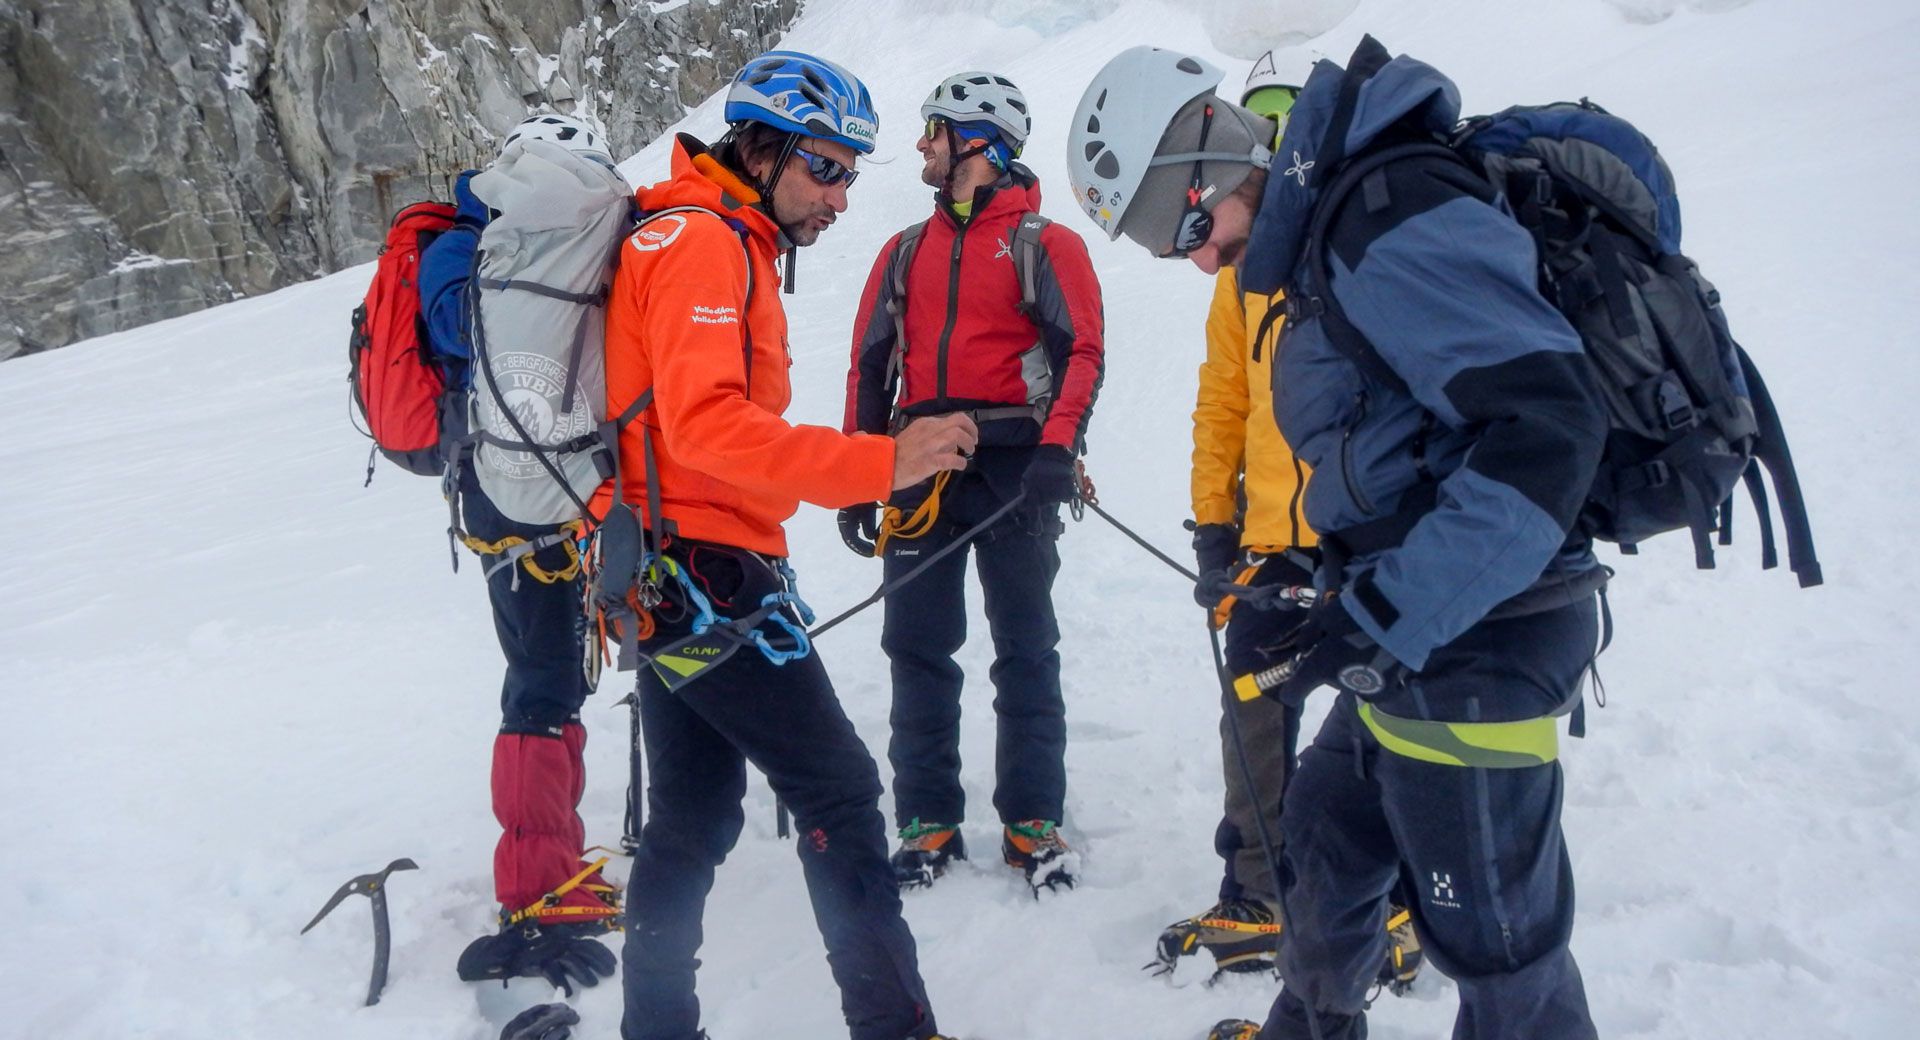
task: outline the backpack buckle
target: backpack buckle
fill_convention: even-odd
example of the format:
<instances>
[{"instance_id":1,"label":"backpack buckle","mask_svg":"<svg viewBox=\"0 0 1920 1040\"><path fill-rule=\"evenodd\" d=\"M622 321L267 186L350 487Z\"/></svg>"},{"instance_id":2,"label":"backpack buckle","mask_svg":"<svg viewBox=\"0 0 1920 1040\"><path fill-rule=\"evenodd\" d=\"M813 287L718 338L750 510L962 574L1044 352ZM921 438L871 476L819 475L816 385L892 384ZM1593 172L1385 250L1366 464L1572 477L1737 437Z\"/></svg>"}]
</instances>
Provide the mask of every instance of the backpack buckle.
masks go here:
<instances>
[{"instance_id":1,"label":"backpack buckle","mask_svg":"<svg viewBox=\"0 0 1920 1040\"><path fill-rule=\"evenodd\" d=\"M1669 377L1661 380L1656 392L1656 406L1667 431L1675 431L1697 425L1698 414L1684 390L1669 372Z\"/></svg>"}]
</instances>

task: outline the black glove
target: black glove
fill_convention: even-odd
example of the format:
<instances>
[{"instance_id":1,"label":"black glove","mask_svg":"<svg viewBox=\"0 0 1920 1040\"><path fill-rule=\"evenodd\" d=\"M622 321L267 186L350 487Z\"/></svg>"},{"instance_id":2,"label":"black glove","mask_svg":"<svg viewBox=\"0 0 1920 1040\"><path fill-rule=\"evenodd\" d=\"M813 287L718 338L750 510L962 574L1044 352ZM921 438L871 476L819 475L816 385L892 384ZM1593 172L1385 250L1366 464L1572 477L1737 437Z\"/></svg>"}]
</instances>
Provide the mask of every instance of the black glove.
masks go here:
<instances>
[{"instance_id":1,"label":"black glove","mask_svg":"<svg viewBox=\"0 0 1920 1040\"><path fill-rule=\"evenodd\" d=\"M572 1026L579 1023L580 1015L566 1004L553 1003L537 1005L522 1012L509 1021L500 1036L500 1040L570 1040Z\"/></svg>"},{"instance_id":2,"label":"black glove","mask_svg":"<svg viewBox=\"0 0 1920 1040\"><path fill-rule=\"evenodd\" d=\"M875 556L875 541L877 537L879 505L875 502L841 508L837 515L838 528L844 543L858 555L869 558Z\"/></svg>"},{"instance_id":3,"label":"black glove","mask_svg":"<svg viewBox=\"0 0 1920 1040\"><path fill-rule=\"evenodd\" d=\"M1338 596L1324 597L1308 610L1303 621L1272 650L1291 670L1284 680L1266 692L1291 706L1300 707L1314 690L1323 685L1337 686L1367 700L1386 691L1389 675L1398 669L1397 663L1358 625Z\"/></svg>"},{"instance_id":4,"label":"black glove","mask_svg":"<svg viewBox=\"0 0 1920 1040\"><path fill-rule=\"evenodd\" d=\"M498 934L477 939L462 952L457 965L458 976L465 981L482 981L521 976L543 978L573 997L573 984L591 988L615 970L618 961L611 951L593 939L559 930L544 930L538 927L510 926Z\"/></svg>"},{"instance_id":5,"label":"black glove","mask_svg":"<svg viewBox=\"0 0 1920 1040\"><path fill-rule=\"evenodd\" d=\"M1232 583L1240 549L1240 531L1232 525L1212 523L1191 526L1193 533L1192 544L1198 565L1199 577L1195 585L1194 598L1203 608L1214 609L1228 593L1226 586Z\"/></svg>"},{"instance_id":6,"label":"black glove","mask_svg":"<svg viewBox=\"0 0 1920 1040\"><path fill-rule=\"evenodd\" d=\"M1022 490L1029 505L1043 505L1071 502L1079 498L1080 486L1073 451L1057 445L1040 445L1034 452L1022 478Z\"/></svg>"}]
</instances>

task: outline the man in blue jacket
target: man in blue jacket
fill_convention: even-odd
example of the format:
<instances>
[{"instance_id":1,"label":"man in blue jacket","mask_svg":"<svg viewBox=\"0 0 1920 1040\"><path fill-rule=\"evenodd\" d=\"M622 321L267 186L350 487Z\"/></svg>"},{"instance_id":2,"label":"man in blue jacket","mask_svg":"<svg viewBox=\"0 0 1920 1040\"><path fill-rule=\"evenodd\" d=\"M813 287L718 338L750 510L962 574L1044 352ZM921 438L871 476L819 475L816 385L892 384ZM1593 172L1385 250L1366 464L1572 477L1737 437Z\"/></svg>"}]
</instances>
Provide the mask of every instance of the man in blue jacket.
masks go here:
<instances>
[{"instance_id":1,"label":"man in blue jacket","mask_svg":"<svg viewBox=\"0 0 1920 1040\"><path fill-rule=\"evenodd\" d=\"M503 829L492 862L502 929L474 941L460 957L459 974L470 982L527 974L591 986L615 967L613 953L588 937L620 927L616 892L581 860L585 829L576 809L585 786L581 706L591 690L583 671L585 637L578 570L565 545L551 544L500 565L511 547L556 535L556 528L518 523L501 514L481 489L469 452L462 451L456 474L460 520L469 547L481 552L495 628L507 665L500 701L502 720L492 754L491 793L494 813ZM419 288L431 346L455 389L443 409L442 427L451 441L465 431L466 387L470 384L469 277L490 210L470 189L471 170L457 178L455 225L432 242L420 257ZM594 130L568 116L531 116L508 134L503 149L525 139L551 140L605 157L605 143Z\"/></svg>"},{"instance_id":2,"label":"man in blue jacket","mask_svg":"<svg viewBox=\"0 0 1920 1040\"><path fill-rule=\"evenodd\" d=\"M1570 532L1594 475L1608 424L1576 334L1537 289L1535 245L1498 199L1488 202L1421 162L1399 162L1365 178L1326 227L1324 251L1306 247L1318 199L1349 162L1392 142L1431 139L1459 118L1457 87L1432 68L1366 39L1346 69L1322 61L1310 75L1275 149L1261 119L1215 94L1222 72L1193 57L1142 46L1115 58L1091 84L1073 123L1068 159L1077 201L1112 237L1123 233L1161 257L1190 259L1207 274L1233 264L1248 295L1286 290L1289 312L1273 369L1277 421L1311 471L1304 508L1325 549L1313 607L1276 650L1292 672L1270 693L1296 705L1323 684L1337 690L1329 718L1301 758L1283 806L1283 989L1264 1026L1233 1019L1214 1030L1230 1040L1352 1040L1366 1035L1365 996L1384 953L1388 894L1404 876L1427 957L1460 985L1455 1040L1582 1040L1596 1036L1569 943L1574 885L1559 820L1563 786L1553 717L1578 703L1579 683L1596 649L1598 567L1585 536ZM1325 272L1306 269L1323 251Z\"/></svg>"}]
</instances>

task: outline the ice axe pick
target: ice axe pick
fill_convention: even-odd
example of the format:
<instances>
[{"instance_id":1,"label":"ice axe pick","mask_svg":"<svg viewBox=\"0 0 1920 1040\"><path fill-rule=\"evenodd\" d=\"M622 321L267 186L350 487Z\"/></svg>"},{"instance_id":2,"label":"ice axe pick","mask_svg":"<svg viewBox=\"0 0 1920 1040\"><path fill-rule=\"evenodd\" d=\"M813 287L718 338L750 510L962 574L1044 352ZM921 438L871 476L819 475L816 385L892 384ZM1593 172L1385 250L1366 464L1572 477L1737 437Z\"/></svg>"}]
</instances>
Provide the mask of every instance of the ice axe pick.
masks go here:
<instances>
[{"instance_id":1,"label":"ice axe pick","mask_svg":"<svg viewBox=\"0 0 1920 1040\"><path fill-rule=\"evenodd\" d=\"M339 888L325 905L301 931L303 936L353 893L364 895L370 899L375 941L374 957L366 1007L377 1004L387 979L390 948L390 932L385 889L388 876L395 871L419 869L413 860L403 857L393 861L380 871L355 877Z\"/></svg>"}]
</instances>

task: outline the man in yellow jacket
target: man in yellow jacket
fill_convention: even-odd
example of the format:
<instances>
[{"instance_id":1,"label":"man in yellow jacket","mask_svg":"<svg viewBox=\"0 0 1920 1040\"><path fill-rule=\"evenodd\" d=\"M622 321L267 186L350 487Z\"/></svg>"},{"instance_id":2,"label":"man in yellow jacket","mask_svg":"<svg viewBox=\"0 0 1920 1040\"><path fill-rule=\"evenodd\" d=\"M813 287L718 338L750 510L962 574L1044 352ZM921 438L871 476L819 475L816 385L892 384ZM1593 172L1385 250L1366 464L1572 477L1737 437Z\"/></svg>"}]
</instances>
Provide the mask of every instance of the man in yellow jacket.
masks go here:
<instances>
[{"instance_id":1,"label":"man in yellow jacket","mask_svg":"<svg viewBox=\"0 0 1920 1040\"><path fill-rule=\"evenodd\" d=\"M1264 652L1298 621L1302 612L1281 602L1260 609L1225 594L1228 583L1257 587L1312 585L1316 536L1303 519L1301 497L1308 473L1279 432L1273 409L1272 368L1284 321L1283 297L1243 294L1233 267L1219 273L1206 325L1207 357L1201 366L1193 426L1191 486L1193 542L1200 574L1195 596L1224 628L1226 668L1236 680L1276 664ZM1261 841L1261 822L1278 850L1281 797L1294 758L1299 732L1299 711L1256 693L1229 706L1235 717L1221 719L1226 809L1215 833L1215 849L1225 863L1218 902L1203 913L1169 926L1159 937L1159 962L1170 969L1177 958L1205 947L1223 973L1272 971L1279 924L1276 881ZM1257 61L1246 83L1242 106L1277 121L1275 141L1315 55L1302 51L1291 55L1269 52ZM1387 924L1394 938L1381 980L1402 989L1418 969L1419 949L1406 912L1396 907ZM1235 721L1246 760L1244 772L1233 741Z\"/></svg>"}]
</instances>

